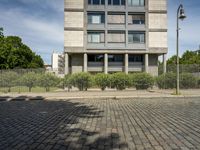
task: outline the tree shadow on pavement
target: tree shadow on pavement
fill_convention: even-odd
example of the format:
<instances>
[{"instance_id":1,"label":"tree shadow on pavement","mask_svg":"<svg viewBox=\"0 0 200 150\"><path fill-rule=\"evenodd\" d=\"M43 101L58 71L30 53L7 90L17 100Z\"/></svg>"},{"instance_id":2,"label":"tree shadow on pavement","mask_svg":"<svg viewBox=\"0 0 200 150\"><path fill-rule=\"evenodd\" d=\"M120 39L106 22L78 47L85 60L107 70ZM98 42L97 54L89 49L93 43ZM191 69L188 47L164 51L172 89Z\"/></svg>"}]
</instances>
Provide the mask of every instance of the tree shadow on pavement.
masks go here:
<instances>
[{"instance_id":1,"label":"tree shadow on pavement","mask_svg":"<svg viewBox=\"0 0 200 150\"><path fill-rule=\"evenodd\" d=\"M118 149L127 147L128 145L126 143L122 143L120 139L120 135L118 133L114 133L102 134L102 131L96 130L96 127L103 117L105 117L102 110L100 110L94 106L72 101L59 101L55 102L45 101L15 101L11 102L0 102L0 149L35 149L33 150L42 149L56 149L60 150L65 149L74 150L78 150L82 149L87 150L94 149L99 150L106 149L110 150L118 148Z\"/></svg>"}]
</instances>

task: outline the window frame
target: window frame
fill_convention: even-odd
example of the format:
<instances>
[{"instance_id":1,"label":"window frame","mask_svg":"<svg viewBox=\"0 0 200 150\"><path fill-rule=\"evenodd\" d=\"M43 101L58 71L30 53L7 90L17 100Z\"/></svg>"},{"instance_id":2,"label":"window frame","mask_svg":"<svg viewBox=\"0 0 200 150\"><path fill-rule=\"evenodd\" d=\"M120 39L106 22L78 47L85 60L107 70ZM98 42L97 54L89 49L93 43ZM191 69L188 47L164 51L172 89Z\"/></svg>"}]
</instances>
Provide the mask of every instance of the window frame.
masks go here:
<instances>
[{"instance_id":1,"label":"window frame","mask_svg":"<svg viewBox=\"0 0 200 150\"><path fill-rule=\"evenodd\" d=\"M140 32L136 31L129 31L128 34L128 43L131 44L145 44L146 42L146 33L143 31ZM140 35L139 39L140 39L138 43L138 41L134 41L134 34L138 35L136 34L141 34L142 34L144 38L141 38L141 35ZM132 38L131 42L130 39L130 38ZM131 34L132 37L130 37Z\"/></svg>"}]
</instances>

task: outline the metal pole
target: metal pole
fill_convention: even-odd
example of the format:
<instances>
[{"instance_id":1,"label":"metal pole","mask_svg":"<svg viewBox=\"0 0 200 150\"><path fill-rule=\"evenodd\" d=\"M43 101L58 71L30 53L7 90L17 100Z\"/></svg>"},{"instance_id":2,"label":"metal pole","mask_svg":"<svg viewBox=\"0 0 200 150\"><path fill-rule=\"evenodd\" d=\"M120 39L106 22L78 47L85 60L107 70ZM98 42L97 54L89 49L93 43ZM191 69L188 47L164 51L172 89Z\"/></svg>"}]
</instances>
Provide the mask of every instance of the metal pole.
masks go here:
<instances>
[{"instance_id":1,"label":"metal pole","mask_svg":"<svg viewBox=\"0 0 200 150\"><path fill-rule=\"evenodd\" d=\"M179 86L179 10L180 6L177 11L177 39L176 52L177 63L176 61L177 68L177 74L176 72L177 80L176 92L177 96L179 93L179 89L180 91Z\"/></svg>"},{"instance_id":2,"label":"metal pole","mask_svg":"<svg viewBox=\"0 0 200 150\"><path fill-rule=\"evenodd\" d=\"M178 9L177 12L177 43L176 47L177 59L177 65L176 63L177 67L177 79L176 94L179 95L180 93L180 76L179 61L179 29L180 31L179 26L179 13L180 9L184 6L181 4Z\"/></svg>"}]
</instances>

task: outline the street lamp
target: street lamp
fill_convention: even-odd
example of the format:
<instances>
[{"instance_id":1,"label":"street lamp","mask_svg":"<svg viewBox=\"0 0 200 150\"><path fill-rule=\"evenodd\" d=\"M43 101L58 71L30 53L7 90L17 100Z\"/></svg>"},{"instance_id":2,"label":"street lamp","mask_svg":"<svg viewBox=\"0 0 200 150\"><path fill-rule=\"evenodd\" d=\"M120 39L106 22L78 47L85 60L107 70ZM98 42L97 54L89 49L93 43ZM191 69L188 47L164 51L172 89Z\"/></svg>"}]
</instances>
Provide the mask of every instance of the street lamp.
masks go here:
<instances>
[{"instance_id":1,"label":"street lamp","mask_svg":"<svg viewBox=\"0 0 200 150\"><path fill-rule=\"evenodd\" d=\"M180 77L179 64L179 29L180 31L179 24L179 19L183 21L186 17L184 11L183 5L182 4L178 7L177 14L177 50L176 48L177 54L177 79L176 94L179 95L180 93L180 88L179 81L180 83L179 75Z\"/></svg>"}]
</instances>

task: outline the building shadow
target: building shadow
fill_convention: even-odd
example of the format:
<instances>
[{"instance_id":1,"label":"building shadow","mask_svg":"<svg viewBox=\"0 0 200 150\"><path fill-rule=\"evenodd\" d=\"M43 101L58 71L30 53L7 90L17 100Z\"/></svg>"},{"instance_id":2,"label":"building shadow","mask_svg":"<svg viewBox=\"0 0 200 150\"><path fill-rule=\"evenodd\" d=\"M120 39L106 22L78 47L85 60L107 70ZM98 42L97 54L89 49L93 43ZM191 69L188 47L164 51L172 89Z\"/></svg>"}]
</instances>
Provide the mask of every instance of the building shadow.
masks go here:
<instances>
[{"instance_id":1,"label":"building shadow","mask_svg":"<svg viewBox=\"0 0 200 150\"><path fill-rule=\"evenodd\" d=\"M82 103L69 101L59 101L55 102L45 101L11 101L13 102L1 103L0 108L1 113L0 116L0 149L35 149L33 150L42 149L59 149L57 150L66 149L74 150L87 149L94 149L98 150L107 149L112 150L112 149L128 147L126 143L121 142L119 133L102 134L102 131L95 130L95 127L92 131L89 124L94 123L93 127L97 126L97 122L92 122L95 120L100 120L104 117L103 111L93 106Z\"/></svg>"}]
</instances>

